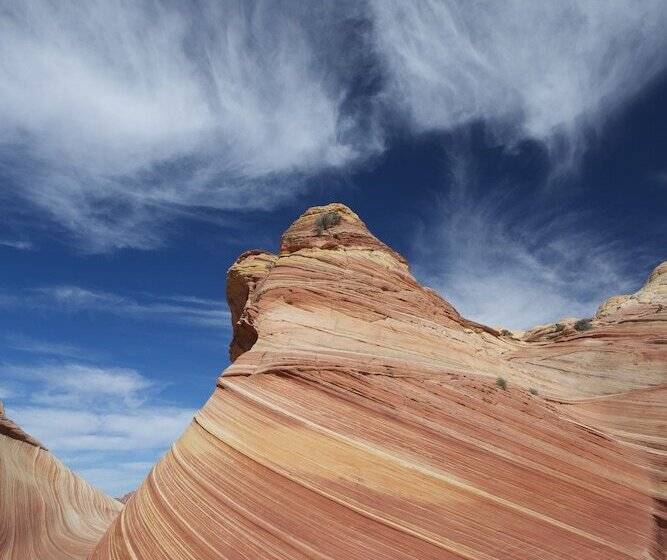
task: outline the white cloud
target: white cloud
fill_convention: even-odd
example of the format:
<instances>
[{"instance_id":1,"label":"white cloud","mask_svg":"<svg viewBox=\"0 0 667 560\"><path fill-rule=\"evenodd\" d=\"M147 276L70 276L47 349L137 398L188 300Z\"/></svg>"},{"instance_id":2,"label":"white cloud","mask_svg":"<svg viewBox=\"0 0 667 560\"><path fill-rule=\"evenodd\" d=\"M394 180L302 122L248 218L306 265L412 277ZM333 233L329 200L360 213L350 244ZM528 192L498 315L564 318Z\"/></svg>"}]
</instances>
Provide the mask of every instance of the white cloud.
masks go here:
<instances>
[{"instance_id":1,"label":"white cloud","mask_svg":"<svg viewBox=\"0 0 667 560\"><path fill-rule=\"evenodd\" d=\"M53 311L59 309L71 312L91 311L105 313L146 320L151 319L214 328L230 328L230 314L225 302L190 296L162 296L146 293L133 297L101 291L91 290L77 286L64 285L40 288L26 292L22 295L0 295L0 305L7 307L31 307ZM50 350L47 346L42 350Z\"/></svg>"},{"instance_id":2,"label":"white cloud","mask_svg":"<svg viewBox=\"0 0 667 560\"><path fill-rule=\"evenodd\" d=\"M163 450L177 439L193 417L194 410L175 407L152 407L128 408L120 401L111 401L118 405L118 412L99 411L91 407L83 410L76 409L44 406L15 406L8 408L13 419L29 433L41 441L58 455L75 452L81 453L94 451L117 452L144 452L148 450Z\"/></svg>"},{"instance_id":3,"label":"white cloud","mask_svg":"<svg viewBox=\"0 0 667 560\"><path fill-rule=\"evenodd\" d=\"M0 387L0 399L7 399L13 396L15 396L14 395L13 391L5 387L1 386Z\"/></svg>"},{"instance_id":4,"label":"white cloud","mask_svg":"<svg viewBox=\"0 0 667 560\"><path fill-rule=\"evenodd\" d=\"M466 317L491 325L522 329L568 317L584 317L592 315L602 300L612 295L636 290L636 268L646 256L634 249L632 255L614 240L587 226L588 216L583 212L563 213L545 193L512 192L510 188L481 193L474 175L460 159L454 166L455 171L449 196L442 200L436 213L436 220L424 228L415 241L417 256L415 270L423 282L434 287Z\"/></svg>"},{"instance_id":5,"label":"white cloud","mask_svg":"<svg viewBox=\"0 0 667 560\"><path fill-rule=\"evenodd\" d=\"M388 119L411 123L416 131L446 130L480 119L496 124L495 130L507 143L528 136L547 142L556 165L563 166L577 157L585 137L619 106L646 86L665 66L667 5L663 0L566 0L558 2L509 0L505 2L371 0L367 3L221 2L206 0L195 2L97 0L85 3L29 0L4 5L0 41L0 166L14 196L41 209L92 251L156 246L170 233L166 223L177 216L199 216L202 210L270 209L303 189L305 179L324 170L341 169L382 151Z\"/></svg>"},{"instance_id":6,"label":"white cloud","mask_svg":"<svg viewBox=\"0 0 667 560\"><path fill-rule=\"evenodd\" d=\"M33 244L28 241L15 240L5 239L0 239L0 246L12 248L18 250L28 251L33 249Z\"/></svg>"},{"instance_id":7,"label":"white cloud","mask_svg":"<svg viewBox=\"0 0 667 560\"><path fill-rule=\"evenodd\" d=\"M77 472L93 485L105 489L109 495L119 498L129 491L136 489L152 467L154 463L146 462L131 462L119 462L111 468L103 467L96 467L78 468Z\"/></svg>"},{"instance_id":8,"label":"white cloud","mask_svg":"<svg viewBox=\"0 0 667 560\"><path fill-rule=\"evenodd\" d=\"M196 3L96 1L87 3L29 0L3 6L3 32L0 36L0 146L6 159L13 154L17 165L10 171L21 195L48 212L92 250L152 246L164 235L158 224L178 209L202 206L219 209L258 208L269 206L293 193L304 174L345 164L376 148L376 140L355 134L356 123L342 112L347 87L320 58L324 54L312 45L315 29L335 24L336 7L320 9L319 14L297 4L201 2ZM332 54L340 61L350 54L342 50Z\"/></svg>"},{"instance_id":9,"label":"white cloud","mask_svg":"<svg viewBox=\"0 0 667 560\"><path fill-rule=\"evenodd\" d=\"M48 342L49 341L38 340L18 334L8 334L3 337L5 343L9 348L32 354L46 355L70 358L85 359L89 359L97 354L74 345Z\"/></svg>"},{"instance_id":10,"label":"white cloud","mask_svg":"<svg viewBox=\"0 0 667 560\"><path fill-rule=\"evenodd\" d=\"M572 156L588 127L595 127L607 116L639 91L664 68L667 49L667 4L662 0L615 0L611 2L592 0L531 1L513 0L494 2L425 0L420 2L405 2L401 0L372 0L377 43L391 77L389 91L392 103L405 110L416 130L449 129L479 119L496 123L498 132L508 139L527 136L544 141L553 149L561 148L560 158Z\"/></svg>"},{"instance_id":11,"label":"white cloud","mask_svg":"<svg viewBox=\"0 0 667 560\"><path fill-rule=\"evenodd\" d=\"M126 407L135 407L141 404L147 397L146 391L152 387L152 383L135 370L123 368L104 368L73 363L75 364L58 364L18 366L0 366L0 372L19 381L33 385L30 395L31 401L42 404L64 406L98 405L110 399L120 399Z\"/></svg>"},{"instance_id":12,"label":"white cloud","mask_svg":"<svg viewBox=\"0 0 667 560\"><path fill-rule=\"evenodd\" d=\"M71 468L91 477L91 481L112 495L118 495L133 489L148 471L152 462L176 440L191 421L194 413L193 409L161 403L158 399L160 387L135 370L124 368L107 368L73 363L59 365L53 364L0 366L0 379L11 384L12 392L2 391L6 400L6 414L68 464Z\"/></svg>"},{"instance_id":13,"label":"white cloud","mask_svg":"<svg viewBox=\"0 0 667 560\"><path fill-rule=\"evenodd\" d=\"M134 316L138 318L156 318L208 327L230 327L230 314L225 303L221 301L185 296L157 296L143 293L144 301L106 292L88 290L75 286L58 286L49 288L40 289L39 292L57 304L73 310L89 310L106 312L116 314Z\"/></svg>"},{"instance_id":14,"label":"white cloud","mask_svg":"<svg viewBox=\"0 0 667 560\"><path fill-rule=\"evenodd\" d=\"M127 408L122 401L110 398L109 403L116 408L116 412L102 411L92 407L77 409L45 406L21 405L13 406L12 401L8 401L6 413L24 429L39 440L60 459L90 482L112 496L119 496L136 488L155 462L182 433L191 421L195 410L178 407L143 406L138 408Z\"/></svg>"}]
</instances>

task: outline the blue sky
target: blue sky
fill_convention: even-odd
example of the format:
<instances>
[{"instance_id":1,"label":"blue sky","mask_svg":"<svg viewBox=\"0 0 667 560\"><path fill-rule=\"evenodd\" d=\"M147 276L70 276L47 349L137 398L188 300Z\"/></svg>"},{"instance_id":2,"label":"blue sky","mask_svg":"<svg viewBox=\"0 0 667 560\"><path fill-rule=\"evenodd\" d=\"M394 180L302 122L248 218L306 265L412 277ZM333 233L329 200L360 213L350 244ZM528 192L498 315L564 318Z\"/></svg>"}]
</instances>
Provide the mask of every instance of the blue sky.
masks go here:
<instances>
[{"instance_id":1,"label":"blue sky","mask_svg":"<svg viewBox=\"0 0 667 560\"><path fill-rule=\"evenodd\" d=\"M665 257L667 193L667 5L661 0L601 2L341 2L328 6L297 2L86 2L0 2L0 260L0 394L10 414L70 466L114 496L134 488L210 394L217 374L226 367L230 328L224 296L225 272L237 255L249 248L277 249L280 234L308 206L339 200L353 207L379 237L407 256L417 277L452 301L464 315L490 324L519 329L569 316L589 316L606 296L638 289L651 268Z\"/></svg>"}]
</instances>

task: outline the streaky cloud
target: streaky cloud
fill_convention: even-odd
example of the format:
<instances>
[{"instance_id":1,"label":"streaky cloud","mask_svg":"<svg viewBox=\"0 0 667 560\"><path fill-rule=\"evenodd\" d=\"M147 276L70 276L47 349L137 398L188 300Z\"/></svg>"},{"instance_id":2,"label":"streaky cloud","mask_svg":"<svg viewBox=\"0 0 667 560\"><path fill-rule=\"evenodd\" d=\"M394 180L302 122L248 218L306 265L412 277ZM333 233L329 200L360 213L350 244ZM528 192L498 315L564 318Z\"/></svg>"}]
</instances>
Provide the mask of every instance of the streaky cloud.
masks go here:
<instances>
[{"instance_id":1,"label":"streaky cloud","mask_svg":"<svg viewBox=\"0 0 667 560\"><path fill-rule=\"evenodd\" d=\"M524 329L570 317L590 317L603 300L612 295L631 292L640 288L636 285L637 267L646 268L653 263L652 257L635 248L627 249L614 236L589 226L590 213L575 207L567 211L554 204L553 194L539 191L527 192L511 185L504 185L490 193L483 189L470 155L462 150L450 158L451 172L445 194L437 201L434 221L423 226L414 239L417 275L426 283L435 288L465 316L483 323L513 329Z\"/></svg>"},{"instance_id":2,"label":"streaky cloud","mask_svg":"<svg viewBox=\"0 0 667 560\"><path fill-rule=\"evenodd\" d=\"M6 402L8 412L26 429L73 468L83 474L91 474L91 480L114 496L135 488L149 470L157 455L169 446L180 434L192 419L194 409L172 405L159 396L164 386L132 368L112 367L76 362L60 363L49 361L20 364L0 364L0 379L11 381L11 389L0 388L0 395ZM118 466L113 469L103 468L110 463Z\"/></svg>"},{"instance_id":3,"label":"streaky cloud","mask_svg":"<svg viewBox=\"0 0 667 560\"><path fill-rule=\"evenodd\" d=\"M3 6L0 45L0 168L7 208L28 206L88 252L107 252L127 247L147 249L161 245L174 232L170 225L179 219L244 210L273 209L301 194L313 178L331 172L344 175L383 151L397 125L415 133L449 130L477 121L485 121L504 145L529 137L547 145L554 171L572 170L589 143L609 117L664 72L667 49L667 4L661 0L489 2L370 0L362 3L214 2L179 3L169 0L128 2L95 0L85 3L28 0Z\"/></svg>"},{"instance_id":4,"label":"streaky cloud","mask_svg":"<svg viewBox=\"0 0 667 560\"><path fill-rule=\"evenodd\" d=\"M175 323L179 323L208 328L230 328L230 314L225 302L189 296L163 296L147 293L139 294L133 296L89 289L73 285L58 285L32 289L19 294L0 294L0 306L10 308L34 308L52 312L61 311L75 313L84 311L102 313L121 316L138 320L150 320ZM43 353L57 353L58 348L42 347ZM23 344L24 349L29 350L31 345L36 352L39 348L34 345ZM14 340L14 346L19 345L20 341Z\"/></svg>"},{"instance_id":5,"label":"streaky cloud","mask_svg":"<svg viewBox=\"0 0 667 560\"><path fill-rule=\"evenodd\" d=\"M4 239L0 239L0 247L6 247L22 251L29 251L34 248L33 244L29 241L18 240Z\"/></svg>"},{"instance_id":6,"label":"streaky cloud","mask_svg":"<svg viewBox=\"0 0 667 560\"><path fill-rule=\"evenodd\" d=\"M356 119L343 107L349 86L346 60L357 55L351 41L345 51L333 43L331 52L312 45L317 29L334 26L342 16L335 7L314 11L294 4L261 2L245 3L203 1L198 3L96 1L85 3L32 0L3 6L3 32L0 36L0 158L13 161L4 169L16 194L36 206L78 238L79 244L91 251L106 251L124 247L150 247L160 244L166 232L163 226L179 208L249 209L271 207L298 192L304 176L323 169L340 167L379 149L379 139L358 133ZM327 57L336 57L336 73Z\"/></svg>"},{"instance_id":7,"label":"streaky cloud","mask_svg":"<svg viewBox=\"0 0 667 560\"><path fill-rule=\"evenodd\" d=\"M585 145L585 137L597 131L606 118L646 86L664 70L667 51L667 4L661 0L651 0L602 2L589 0L476 2L454 0L413 2L372 0L377 46L390 76L387 96L416 131L447 130L479 119L494 125L499 138L510 143L527 137L545 142L550 149L555 167L567 167L576 161Z\"/></svg>"}]
</instances>

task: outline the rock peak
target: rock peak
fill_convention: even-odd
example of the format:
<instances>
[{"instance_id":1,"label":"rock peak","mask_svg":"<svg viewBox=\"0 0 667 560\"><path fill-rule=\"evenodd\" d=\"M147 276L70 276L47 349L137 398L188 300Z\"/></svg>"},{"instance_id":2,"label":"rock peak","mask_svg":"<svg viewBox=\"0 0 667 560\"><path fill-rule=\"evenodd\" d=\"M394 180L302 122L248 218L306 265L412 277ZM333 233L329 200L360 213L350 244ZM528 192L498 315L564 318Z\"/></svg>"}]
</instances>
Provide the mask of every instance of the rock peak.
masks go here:
<instances>
[{"instance_id":1,"label":"rock peak","mask_svg":"<svg viewBox=\"0 0 667 560\"><path fill-rule=\"evenodd\" d=\"M356 213L342 203L332 203L325 205L308 208L286 231L281 238L280 254L285 255L304 249L320 249L324 250L345 248L350 249L378 251L382 252L393 257L400 266L407 267L407 261L399 254L383 243L370 232L366 225Z\"/></svg>"},{"instance_id":2,"label":"rock peak","mask_svg":"<svg viewBox=\"0 0 667 560\"><path fill-rule=\"evenodd\" d=\"M501 558L600 558L618 560L662 557L660 501L663 492L667 377L665 373L667 312L653 296L637 296L613 317L558 331L557 337L528 341L469 322L441 297L420 285L401 257L373 236L355 213L341 204L310 208L286 230L278 256L256 251L243 254L229 270L227 290L234 327L233 362L218 380L214 392L189 427L156 466L90 556L90 560L264 558L324 558L414 560Z\"/></svg>"},{"instance_id":3,"label":"rock peak","mask_svg":"<svg viewBox=\"0 0 667 560\"><path fill-rule=\"evenodd\" d=\"M643 288L644 289L651 287L655 289L659 287L663 290L667 290L667 261L664 261L655 267L649 276L646 283Z\"/></svg>"}]
</instances>

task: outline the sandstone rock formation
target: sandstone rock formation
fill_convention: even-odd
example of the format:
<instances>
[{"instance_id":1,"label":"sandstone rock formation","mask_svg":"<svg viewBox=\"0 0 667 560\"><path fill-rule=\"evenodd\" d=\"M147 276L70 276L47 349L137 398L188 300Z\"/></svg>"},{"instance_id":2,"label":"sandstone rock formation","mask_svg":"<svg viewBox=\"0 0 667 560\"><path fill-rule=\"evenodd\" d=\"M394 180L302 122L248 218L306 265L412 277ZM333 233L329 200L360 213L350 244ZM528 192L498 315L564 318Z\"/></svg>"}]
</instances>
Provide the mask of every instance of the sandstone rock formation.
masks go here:
<instances>
[{"instance_id":1,"label":"sandstone rock formation","mask_svg":"<svg viewBox=\"0 0 667 560\"><path fill-rule=\"evenodd\" d=\"M121 504L98 491L68 469L38 442L5 416L0 403L0 560L84 560L121 509Z\"/></svg>"},{"instance_id":2,"label":"sandstone rock formation","mask_svg":"<svg viewBox=\"0 0 667 560\"><path fill-rule=\"evenodd\" d=\"M115 499L123 504L126 504L134 494L134 490L124 494L123 496L117 498Z\"/></svg>"},{"instance_id":3,"label":"sandstone rock formation","mask_svg":"<svg viewBox=\"0 0 667 560\"><path fill-rule=\"evenodd\" d=\"M255 251L243 254L228 272L228 296L235 330L230 352L235 361L219 379L215 391L189 427L149 475L91 555L92 560L233 559L466 559L617 560L662 558L661 529L663 525L667 406L667 321L663 263L641 293L605 306L586 330L564 329L555 336L513 337L462 318L452 306L413 278L404 259L369 233L362 221L347 207L338 204L308 209L283 235L279 256ZM320 232L315 222L326 212L337 212L340 221ZM508 381L506 391L495 383L498 376Z\"/></svg>"}]
</instances>

